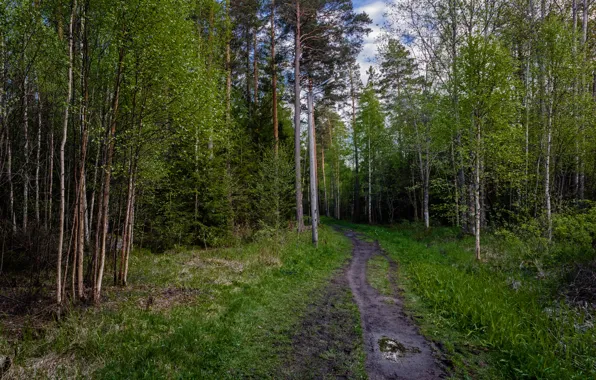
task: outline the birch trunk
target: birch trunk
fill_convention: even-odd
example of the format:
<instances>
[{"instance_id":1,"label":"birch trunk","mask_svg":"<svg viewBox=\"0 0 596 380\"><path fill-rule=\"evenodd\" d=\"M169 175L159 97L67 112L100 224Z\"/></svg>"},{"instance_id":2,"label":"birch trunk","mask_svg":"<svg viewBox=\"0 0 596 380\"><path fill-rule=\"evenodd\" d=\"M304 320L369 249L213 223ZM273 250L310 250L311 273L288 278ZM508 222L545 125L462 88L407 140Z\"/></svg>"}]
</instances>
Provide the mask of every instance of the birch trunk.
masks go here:
<instances>
[{"instance_id":1,"label":"birch trunk","mask_svg":"<svg viewBox=\"0 0 596 380\"><path fill-rule=\"evenodd\" d=\"M311 216L312 234L312 240L314 247L318 246L318 201L317 178L316 169L317 161L315 147L314 111L313 106L314 98L313 100L312 79L309 84L308 101L308 131L309 153L310 191L309 189L310 197Z\"/></svg>"},{"instance_id":2,"label":"birch trunk","mask_svg":"<svg viewBox=\"0 0 596 380\"><path fill-rule=\"evenodd\" d=\"M552 210L551 206L550 177L551 148L552 142L552 104L549 104L547 112L546 148L545 161L545 175L544 179L545 183L544 185L545 189L545 200L547 223L547 235L549 242L552 241Z\"/></svg>"},{"instance_id":3,"label":"birch trunk","mask_svg":"<svg viewBox=\"0 0 596 380\"><path fill-rule=\"evenodd\" d=\"M23 82L23 120L24 144L24 159L23 174L24 181L23 188L23 223L22 225L23 231L27 231L28 217L28 202L29 204L28 195L30 178L29 175L29 139L28 103L28 81L26 75Z\"/></svg>"},{"instance_id":4,"label":"birch trunk","mask_svg":"<svg viewBox=\"0 0 596 380\"><path fill-rule=\"evenodd\" d=\"M368 211L368 223L372 225L372 158L371 145L370 132L369 130L368 143L368 208L367 213ZM369 127L370 129L370 124Z\"/></svg>"},{"instance_id":5,"label":"birch trunk","mask_svg":"<svg viewBox=\"0 0 596 380\"><path fill-rule=\"evenodd\" d=\"M129 225L132 212L131 209L132 205L133 193L133 166L132 153L131 156L131 160L129 166L129 174L127 190L127 200L125 214L124 225L122 237L122 243L120 259L120 268L118 276L118 284L122 286L126 286L126 282L124 276L124 266L127 250L128 245L129 229Z\"/></svg>"},{"instance_id":6,"label":"birch trunk","mask_svg":"<svg viewBox=\"0 0 596 380\"><path fill-rule=\"evenodd\" d=\"M62 302L62 294L61 290L62 256L64 233L65 211L65 148L67 139L69 114L73 88L73 72L74 50L74 34L73 34L77 4L77 0L73 0L69 25L69 37L68 79L66 104L64 112L63 131L60 147L60 197L59 220L59 225L57 265L57 289L56 300L59 306Z\"/></svg>"},{"instance_id":7,"label":"birch trunk","mask_svg":"<svg viewBox=\"0 0 596 380\"><path fill-rule=\"evenodd\" d=\"M131 206L131 211L130 209L131 214L129 220L127 236L128 238L127 247L124 259L124 266L123 281L122 285L125 286L127 285L127 279L129 264L129 258L131 250L133 246L134 240L134 229L135 207L136 193L135 186L135 182L133 177L132 195Z\"/></svg>"},{"instance_id":8,"label":"birch trunk","mask_svg":"<svg viewBox=\"0 0 596 380\"><path fill-rule=\"evenodd\" d=\"M354 221L359 221L360 217L360 191L359 168L359 159L357 142L356 121L356 107L355 100L356 96L354 84L353 71L352 67L350 67L350 91L352 110L352 127L353 133L354 155L355 174L354 197Z\"/></svg>"},{"instance_id":9,"label":"birch trunk","mask_svg":"<svg viewBox=\"0 0 596 380\"><path fill-rule=\"evenodd\" d=\"M95 304L99 304L100 300L105 263L107 237L108 233L109 206L110 190L111 168L113 159L116 127L119 103L120 85L121 85L124 56L124 47L120 46L119 59L115 83L112 111L111 124L107 139L108 141L106 163L102 199L101 223L98 223L97 228L102 230L99 257L99 263L93 289L93 300Z\"/></svg>"},{"instance_id":10,"label":"birch trunk","mask_svg":"<svg viewBox=\"0 0 596 380\"><path fill-rule=\"evenodd\" d=\"M321 148L322 153L321 160L322 174L323 178L324 196L325 212L325 216L329 217L329 205L328 200L327 185L326 181L325 164L325 150L323 146Z\"/></svg>"},{"instance_id":11,"label":"birch trunk","mask_svg":"<svg viewBox=\"0 0 596 380\"><path fill-rule=\"evenodd\" d=\"M37 91L38 109L38 126L36 147L35 178L35 213L36 223L39 227L40 223L40 185L39 181L40 171L40 159L41 147L42 125L42 105L41 94L39 90Z\"/></svg>"},{"instance_id":12,"label":"birch trunk","mask_svg":"<svg viewBox=\"0 0 596 380\"><path fill-rule=\"evenodd\" d=\"M52 224L52 216L53 194L53 183L54 161L54 132L52 127L49 134L48 150L49 158L48 169L49 175L47 187L47 203L46 218L45 223L46 229L51 230Z\"/></svg>"},{"instance_id":13,"label":"birch trunk","mask_svg":"<svg viewBox=\"0 0 596 380\"><path fill-rule=\"evenodd\" d=\"M480 237L481 220L480 197L480 189L481 151L480 153L481 145L481 128L479 123L474 123L478 125L476 125L476 150L475 159L474 182L474 211L475 228L474 232L475 236L475 252L476 260L480 260L481 256Z\"/></svg>"}]
</instances>

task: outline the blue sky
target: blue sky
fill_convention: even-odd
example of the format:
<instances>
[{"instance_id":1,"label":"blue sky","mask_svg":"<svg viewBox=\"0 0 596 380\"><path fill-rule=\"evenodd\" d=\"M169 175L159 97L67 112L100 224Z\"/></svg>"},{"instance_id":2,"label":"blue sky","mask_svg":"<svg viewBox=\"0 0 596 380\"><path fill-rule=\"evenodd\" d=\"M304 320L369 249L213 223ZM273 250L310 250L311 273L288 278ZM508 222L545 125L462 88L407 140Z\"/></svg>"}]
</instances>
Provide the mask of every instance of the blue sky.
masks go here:
<instances>
[{"instance_id":1,"label":"blue sky","mask_svg":"<svg viewBox=\"0 0 596 380\"><path fill-rule=\"evenodd\" d=\"M362 51L358 58L358 61L361 67L361 76L364 82L366 81L366 72L371 65L370 59L372 59L376 53L376 40L379 36L381 32L381 27L384 21L383 16L387 6L385 0L353 0L354 9L358 12L365 11L374 22L371 26L372 32L365 39Z\"/></svg>"}]
</instances>

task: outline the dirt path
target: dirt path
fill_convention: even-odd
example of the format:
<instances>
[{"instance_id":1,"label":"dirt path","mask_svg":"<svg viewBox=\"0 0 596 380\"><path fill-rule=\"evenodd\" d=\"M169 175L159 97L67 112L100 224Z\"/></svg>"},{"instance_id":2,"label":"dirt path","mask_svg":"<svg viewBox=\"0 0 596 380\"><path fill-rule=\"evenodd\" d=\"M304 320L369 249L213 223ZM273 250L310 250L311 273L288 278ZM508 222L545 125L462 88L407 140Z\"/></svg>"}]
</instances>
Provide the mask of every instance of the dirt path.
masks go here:
<instances>
[{"instance_id":1,"label":"dirt path","mask_svg":"<svg viewBox=\"0 0 596 380\"><path fill-rule=\"evenodd\" d=\"M360 311L366 355L366 370L370 380L385 379L438 379L444 377L444 373L439 366L428 343L418 332L417 328L403 312L401 299L383 296L369 284L366 278L366 269L368 260L382 252L377 243L365 242L352 231L344 229L343 233L353 241L353 257L349 268L347 272L348 282ZM390 261L391 267L395 269L395 263ZM391 281L395 281L394 274Z\"/></svg>"},{"instance_id":2,"label":"dirt path","mask_svg":"<svg viewBox=\"0 0 596 380\"><path fill-rule=\"evenodd\" d=\"M277 378L290 379L351 379L362 378L365 374L361 360L363 349L358 317L358 309L354 302L349 286L346 267L334 276L321 295L316 295L292 338L292 351L281 369L281 375Z\"/></svg>"}]
</instances>

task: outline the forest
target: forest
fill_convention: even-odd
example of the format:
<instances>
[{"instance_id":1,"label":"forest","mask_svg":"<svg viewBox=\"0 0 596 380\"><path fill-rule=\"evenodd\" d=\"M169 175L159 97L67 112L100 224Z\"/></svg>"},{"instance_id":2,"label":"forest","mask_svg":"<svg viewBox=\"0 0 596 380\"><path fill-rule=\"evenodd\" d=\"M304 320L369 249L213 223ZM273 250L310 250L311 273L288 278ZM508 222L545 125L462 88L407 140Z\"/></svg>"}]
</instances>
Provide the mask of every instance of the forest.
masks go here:
<instances>
[{"instance_id":1,"label":"forest","mask_svg":"<svg viewBox=\"0 0 596 380\"><path fill-rule=\"evenodd\" d=\"M0 0L0 377L299 378L592 378L596 373L596 5L593 0L37 0ZM396 337L369 338L373 318L366 309L382 296L392 298L385 312L389 324L406 312L410 319L394 328ZM403 349L399 332L411 328L421 345ZM366 282L354 289L359 269ZM394 367L374 364L387 359ZM377 338L380 347L366 346Z\"/></svg>"}]
</instances>

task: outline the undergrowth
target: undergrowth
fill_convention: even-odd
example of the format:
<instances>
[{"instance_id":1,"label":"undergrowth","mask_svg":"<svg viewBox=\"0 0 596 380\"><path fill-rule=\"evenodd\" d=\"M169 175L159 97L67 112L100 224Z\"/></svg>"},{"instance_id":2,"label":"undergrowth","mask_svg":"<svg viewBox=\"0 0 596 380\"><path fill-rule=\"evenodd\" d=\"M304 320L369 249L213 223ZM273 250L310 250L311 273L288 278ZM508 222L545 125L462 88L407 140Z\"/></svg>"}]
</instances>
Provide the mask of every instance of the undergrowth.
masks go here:
<instances>
[{"instance_id":1,"label":"undergrowth","mask_svg":"<svg viewBox=\"0 0 596 380\"><path fill-rule=\"evenodd\" d=\"M420 325L422 332L441 346L454 365L454 375L458 377L487 378L529 378L574 379L596 377L596 332L593 312L569 306L557 292L561 274L556 268L562 265L561 259L544 260L545 254L525 247L526 253L499 236L487 236L483 241L485 260L479 263L474 260L474 238L459 236L459 230L452 228L434 228L428 232L418 225L407 224L392 228L344 224L377 240L383 248L399 265L399 284L405 291L407 307Z\"/></svg>"}]
</instances>

